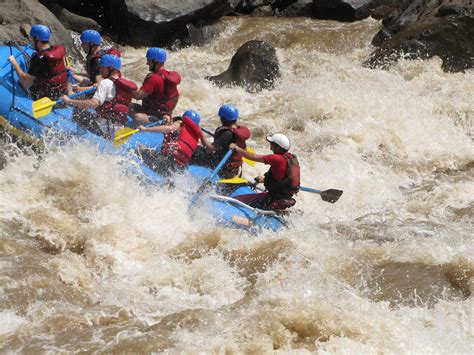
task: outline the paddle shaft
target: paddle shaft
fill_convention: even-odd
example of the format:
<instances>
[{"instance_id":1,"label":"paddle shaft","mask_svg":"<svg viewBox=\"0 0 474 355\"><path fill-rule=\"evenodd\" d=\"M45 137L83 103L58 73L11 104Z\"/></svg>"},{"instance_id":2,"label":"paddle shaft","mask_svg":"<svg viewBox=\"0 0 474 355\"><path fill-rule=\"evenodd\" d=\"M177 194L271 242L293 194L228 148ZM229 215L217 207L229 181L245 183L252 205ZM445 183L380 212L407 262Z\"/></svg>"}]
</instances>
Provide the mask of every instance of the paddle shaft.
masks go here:
<instances>
[{"instance_id":1,"label":"paddle shaft","mask_svg":"<svg viewBox=\"0 0 474 355\"><path fill-rule=\"evenodd\" d=\"M233 149L229 149L228 151L210 175L202 184L199 188L197 192L193 197L190 202L188 208L191 208L197 201L199 197L207 186L211 183L213 178L217 175L221 168L222 168L233 153Z\"/></svg>"},{"instance_id":2,"label":"paddle shaft","mask_svg":"<svg viewBox=\"0 0 474 355\"><path fill-rule=\"evenodd\" d=\"M73 99L82 95L83 95L95 92L96 91L96 87L93 87L86 90L79 92L73 94L68 97L71 99ZM63 99L59 99L53 104L55 105L63 102L64 101Z\"/></svg>"}]
</instances>

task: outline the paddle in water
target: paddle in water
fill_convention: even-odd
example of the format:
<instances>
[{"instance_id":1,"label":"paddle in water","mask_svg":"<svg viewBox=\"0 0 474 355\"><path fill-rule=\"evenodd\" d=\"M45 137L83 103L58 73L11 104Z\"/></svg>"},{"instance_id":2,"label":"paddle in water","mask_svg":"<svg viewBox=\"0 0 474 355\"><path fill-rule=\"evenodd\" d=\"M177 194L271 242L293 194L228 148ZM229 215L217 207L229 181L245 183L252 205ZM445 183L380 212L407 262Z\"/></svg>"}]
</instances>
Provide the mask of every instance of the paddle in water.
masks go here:
<instances>
[{"instance_id":1,"label":"paddle in water","mask_svg":"<svg viewBox=\"0 0 474 355\"><path fill-rule=\"evenodd\" d=\"M49 114L54 106L58 104L63 102L63 98L56 101L52 100L48 97L44 97L38 100L37 100L32 103L32 110L34 118L39 118ZM95 87L70 95L69 98L73 99L82 95L92 93L96 91Z\"/></svg>"},{"instance_id":2,"label":"paddle in water","mask_svg":"<svg viewBox=\"0 0 474 355\"><path fill-rule=\"evenodd\" d=\"M193 196L188 206L188 209L191 209L197 201L204 191L212 182L213 178L217 175L220 170L225 164L232 154L233 153L233 149L229 149L225 156L222 159L216 167L212 172L208 178L206 178L199 188L195 195Z\"/></svg>"}]
</instances>

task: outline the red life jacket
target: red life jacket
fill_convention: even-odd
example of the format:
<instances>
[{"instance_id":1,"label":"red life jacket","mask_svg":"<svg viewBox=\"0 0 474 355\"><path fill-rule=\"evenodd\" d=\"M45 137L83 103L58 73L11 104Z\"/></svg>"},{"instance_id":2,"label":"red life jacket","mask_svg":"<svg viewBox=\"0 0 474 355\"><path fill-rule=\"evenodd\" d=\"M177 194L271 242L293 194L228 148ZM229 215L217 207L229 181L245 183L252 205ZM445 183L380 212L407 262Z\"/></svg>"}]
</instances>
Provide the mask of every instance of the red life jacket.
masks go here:
<instances>
[{"instance_id":1,"label":"red life jacket","mask_svg":"<svg viewBox=\"0 0 474 355\"><path fill-rule=\"evenodd\" d=\"M176 106L179 98L179 92L177 88L181 81L181 78L178 72L174 71L168 71L162 67L157 73L149 73L147 78L152 75L157 75L163 80L164 84L164 91L163 96L158 96L158 94L150 95L143 99L143 106L146 111L161 116L166 115L172 115L172 112Z\"/></svg>"},{"instance_id":2,"label":"red life jacket","mask_svg":"<svg viewBox=\"0 0 474 355\"><path fill-rule=\"evenodd\" d=\"M185 116L182 119L178 117L176 120L182 120L182 125L179 131L165 134L161 150L161 154L166 155L173 155L175 162L186 168L191 160L192 156L198 145L198 141L202 136L202 131L189 117Z\"/></svg>"},{"instance_id":3,"label":"red life jacket","mask_svg":"<svg viewBox=\"0 0 474 355\"><path fill-rule=\"evenodd\" d=\"M264 180L264 185L270 196L277 198L287 199L290 198L299 191L300 181L300 170L299 163L296 156L290 153L286 152L283 156L287 162L287 167L284 178L280 180L275 179L271 168L265 173Z\"/></svg>"},{"instance_id":4,"label":"red life jacket","mask_svg":"<svg viewBox=\"0 0 474 355\"><path fill-rule=\"evenodd\" d=\"M105 101L99 108L95 109L99 116L105 119L115 121L123 124L127 122L127 115L129 111L129 106L132 100L132 92L138 90L137 85L133 82L128 80L121 77L117 78L110 77L109 79L114 83L116 91L116 95L111 101Z\"/></svg>"},{"instance_id":5,"label":"red life jacket","mask_svg":"<svg viewBox=\"0 0 474 355\"><path fill-rule=\"evenodd\" d=\"M214 139L216 139L224 133L230 130L233 134L233 143L237 144L241 149L246 149L246 140L248 140L251 134L249 129L244 126L231 127L225 126L219 126L215 131L214 135ZM224 166L228 168L238 169L243 163L242 159L242 155L234 150L234 152ZM225 150L224 154L227 152Z\"/></svg>"},{"instance_id":6,"label":"red life jacket","mask_svg":"<svg viewBox=\"0 0 474 355\"><path fill-rule=\"evenodd\" d=\"M34 84L33 90L38 93L49 96L50 92L56 94L50 96L55 96L67 93L66 92L67 74L64 59L66 52L65 48L61 45L55 45L45 50L36 52L35 52L32 57L45 57L48 64L48 71L43 77L36 77Z\"/></svg>"},{"instance_id":7,"label":"red life jacket","mask_svg":"<svg viewBox=\"0 0 474 355\"><path fill-rule=\"evenodd\" d=\"M95 60L100 60L101 57L106 54L112 54L118 57L122 57L120 51L114 48L110 48L106 50L100 49L97 53L89 55L86 58L86 64L85 66L87 74L92 83L96 83L96 79L93 70L93 65Z\"/></svg>"}]
</instances>

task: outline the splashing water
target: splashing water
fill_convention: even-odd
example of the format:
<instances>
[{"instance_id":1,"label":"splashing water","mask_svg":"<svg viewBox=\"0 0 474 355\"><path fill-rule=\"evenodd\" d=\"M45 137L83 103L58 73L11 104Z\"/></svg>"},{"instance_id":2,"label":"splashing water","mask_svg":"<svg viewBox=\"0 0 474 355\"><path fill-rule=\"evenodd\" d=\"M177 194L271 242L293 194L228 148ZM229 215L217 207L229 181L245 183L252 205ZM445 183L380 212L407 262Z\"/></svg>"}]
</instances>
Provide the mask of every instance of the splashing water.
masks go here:
<instances>
[{"instance_id":1,"label":"splashing water","mask_svg":"<svg viewBox=\"0 0 474 355\"><path fill-rule=\"evenodd\" d=\"M270 152L264 138L269 131L288 134L301 164L303 185L322 189L337 188L345 191L336 205L325 203L316 195L300 192L296 207L303 212L294 216L290 227L278 233L263 232L258 236L214 226L204 211L193 219L185 213L187 195L193 188L184 177L172 191L143 185L138 177L126 174L124 158L105 156L86 144L71 144L59 150L48 150L40 156L4 145L5 167L0 172L0 268L0 349L4 351L43 352L48 351L167 352L186 351L266 353L275 350L303 349L325 353L402 353L409 352L469 353L474 343L473 299L474 255L473 231L474 192L473 133L474 103L467 93L474 92L474 71L449 75L441 70L440 60L402 61L388 71L366 69L360 65L371 52L370 40L381 25L373 20L349 24L305 19L263 18L221 19L212 29L219 34L207 47L191 47L170 53L166 68L180 71L183 79L177 113L193 107L203 115L202 126L213 129L218 123L216 114L220 103L235 103L253 134L250 145L260 153ZM217 88L202 78L224 71L237 48L251 38L270 42L276 47L282 76L275 90L251 94L240 88ZM146 74L145 49L124 48L125 76L141 82ZM246 165L244 175L249 178L266 170L259 163L254 169Z\"/></svg>"}]
</instances>

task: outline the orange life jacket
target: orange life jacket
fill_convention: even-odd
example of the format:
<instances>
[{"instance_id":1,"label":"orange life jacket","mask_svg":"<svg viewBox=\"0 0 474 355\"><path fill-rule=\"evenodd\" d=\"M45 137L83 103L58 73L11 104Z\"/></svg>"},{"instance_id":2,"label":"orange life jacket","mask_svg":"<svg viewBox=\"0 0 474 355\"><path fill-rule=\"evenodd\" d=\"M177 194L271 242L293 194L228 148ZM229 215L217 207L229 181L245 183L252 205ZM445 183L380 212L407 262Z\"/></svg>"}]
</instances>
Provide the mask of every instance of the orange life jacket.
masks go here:
<instances>
[{"instance_id":1,"label":"orange life jacket","mask_svg":"<svg viewBox=\"0 0 474 355\"><path fill-rule=\"evenodd\" d=\"M112 78L108 78L114 83L116 91L115 97L111 100L107 101L96 110L99 116L105 119L111 120L123 124L127 122L127 117L129 110L129 106L132 100L132 92L138 90L137 85L133 82L121 77L117 78L110 77Z\"/></svg>"},{"instance_id":2,"label":"orange life jacket","mask_svg":"<svg viewBox=\"0 0 474 355\"><path fill-rule=\"evenodd\" d=\"M161 150L161 154L166 155L173 155L175 162L186 168L191 160L192 156L198 145L198 141L202 136L202 131L189 117L185 116L182 119L177 117L177 120L182 120L182 125L179 131L165 134Z\"/></svg>"}]
</instances>

